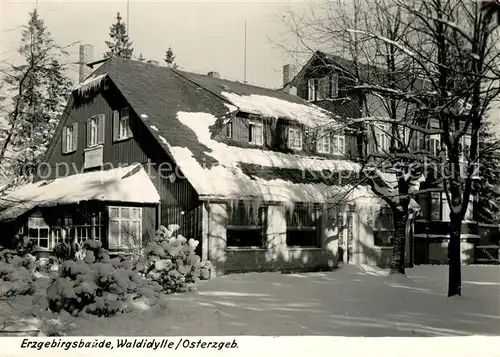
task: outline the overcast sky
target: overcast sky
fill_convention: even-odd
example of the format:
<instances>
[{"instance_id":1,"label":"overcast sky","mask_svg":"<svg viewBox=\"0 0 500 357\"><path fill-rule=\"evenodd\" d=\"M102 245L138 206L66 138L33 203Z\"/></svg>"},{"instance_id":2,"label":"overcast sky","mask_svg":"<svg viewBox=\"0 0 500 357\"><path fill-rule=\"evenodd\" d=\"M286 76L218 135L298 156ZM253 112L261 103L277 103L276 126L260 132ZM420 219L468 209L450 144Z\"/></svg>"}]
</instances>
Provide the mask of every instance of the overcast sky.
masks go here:
<instances>
[{"instance_id":1,"label":"overcast sky","mask_svg":"<svg viewBox=\"0 0 500 357\"><path fill-rule=\"evenodd\" d=\"M170 45L174 51L178 63L184 70L200 72L218 71L223 78L243 80L244 74L244 25L247 21L247 79L249 83L273 87L279 87L282 82L282 65L290 61L282 49L274 43L278 39L281 43L287 28L278 20L283 8L289 6L300 11L306 6L304 2L290 1L171 1L167 0L149 1L130 0L129 10L130 35L136 56L141 52L147 59L162 60L165 51ZM50 1L38 0L38 11L56 41L63 46L78 41L94 45L94 59L100 59L106 49L104 40L108 40L109 27L119 11L126 22L127 1ZM0 0L1 25L0 50L3 60L14 61L20 36L20 26L27 23L29 12L33 10L36 4L36 0ZM78 45L73 45L71 60L78 61ZM73 66L73 79L77 74L77 67ZM292 46L296 41L287 37Z\"/></svg>"}]
</instances>

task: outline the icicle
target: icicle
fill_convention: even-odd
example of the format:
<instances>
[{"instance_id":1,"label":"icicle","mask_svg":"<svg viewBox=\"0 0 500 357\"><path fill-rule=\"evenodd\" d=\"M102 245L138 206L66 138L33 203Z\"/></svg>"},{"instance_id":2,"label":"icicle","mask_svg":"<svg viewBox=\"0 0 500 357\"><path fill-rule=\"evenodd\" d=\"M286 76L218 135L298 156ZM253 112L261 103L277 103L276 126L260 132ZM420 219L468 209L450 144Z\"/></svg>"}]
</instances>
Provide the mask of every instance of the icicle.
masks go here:
<instances>
[{"instance_id":1,"label":"icicle","mask_svg":"<svg viewBox=\"0 0 500 357\"><path fill-rule=\"evenodd\" d=\"M295 207L295 202L293 201L287 201L283 202L285 209L285 210L289 218L290 218L294 215L293 214Z\"/></svg>"},{"instance_id":2,"label":"icicle","mask_svg":"<svg viewBox=\"0 0 500 357\"><path fill-rule=\"evenodd\" d=\"M81 97L85 97L99 90L103 85L108 76L106 75L108 74L102 74L97 76L93 76L87 79L73 88L73 91L77 91L78 95Z\"/></svg>"}]
</instances>

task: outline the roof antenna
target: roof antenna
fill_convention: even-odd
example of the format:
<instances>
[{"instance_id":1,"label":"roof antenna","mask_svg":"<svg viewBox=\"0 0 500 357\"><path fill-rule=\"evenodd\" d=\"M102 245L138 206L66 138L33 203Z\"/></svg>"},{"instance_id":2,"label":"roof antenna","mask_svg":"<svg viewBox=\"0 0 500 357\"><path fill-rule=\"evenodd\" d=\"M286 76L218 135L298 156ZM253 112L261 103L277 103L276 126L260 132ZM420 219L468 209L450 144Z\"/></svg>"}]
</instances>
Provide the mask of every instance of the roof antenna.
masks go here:
<instances>
[{"instance_id":1,"label":"roof antenna","mask_svg":"<svg viewBox=\"0 0 500 357\"><path fill-rule=\"evenodd\" d=\"M247 81L247 23L245 20L244 29L244 82L246 85Z\"/></svg>"},{"instance_id":2,"label":"roof antenna","mask_svg":"<svg viewBox=\"0 0 500 357\"><path fill-rule=\"evenodd\" d=\"M127 0L127 11L126 15L127 15L126 23L127 29L127 33L130 39L130 34L129 17L129 12L130 2L131 1Z\"/></svg>"}]
</instances>

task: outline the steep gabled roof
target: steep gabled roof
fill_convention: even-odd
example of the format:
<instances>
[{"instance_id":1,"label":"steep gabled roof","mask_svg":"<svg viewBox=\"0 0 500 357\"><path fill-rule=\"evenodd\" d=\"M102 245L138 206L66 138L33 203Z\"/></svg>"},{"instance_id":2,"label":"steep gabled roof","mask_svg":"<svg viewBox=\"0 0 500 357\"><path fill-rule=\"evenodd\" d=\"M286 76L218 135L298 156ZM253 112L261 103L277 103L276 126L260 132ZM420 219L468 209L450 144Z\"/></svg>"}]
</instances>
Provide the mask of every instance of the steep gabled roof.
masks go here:
<instances>
[{"instance_id":1,"label":"steep gabled roof","mask_svg":"<svg viewBox=\"0 0 500 357\"><path fill-rule=\"evenodd\" d=\"M352 189L351 195L367 195L370 200L374 197L365 189L353 189L346 181L345 172L357 173L360 167L356 163L340 159L327 159L268 150L261 148L242 148L224 144L214 139L214 135L238 110L273 117L284 117L312 126L334 121L332 114L297 97L281 92L207 76L169 69L164 67L113 57L100 67L90 76L97 80L103 74L122 94L135 112L177 165L201 198L260 198L271 201L325 202ZM325 170L338 175L344 173L343 187L333 186L325 175ZM317 175L314 181L305 173ZM263 174L261 178L256 167L261 167ZM91 79L85 86L93 86Z\"/></svg>"},{"instance_id":2,"label":"steep gabled roof","mask_svg":"<svg viewBox=\"0 0 500 357\"><path fill-rule=\"evenodd\" d=\"M358 68L358 76L354 74L355 62L337 55L332 54L321 51L316 51L290 82L295 85L302 80L306 73L316 62L320 62L322 66L330 66L342 72L349 77L358 79L360 84L369 84L375 86L387 86L389 78L387 69L381 67L374 64L363 63L360 61L357 62ZM402 89L409 89L407 88L419 89L423 87L423 80L414 76L414 75L405 69L395 71L394 75L396 78L397 86Z\"/></svg>"}]
</instances>

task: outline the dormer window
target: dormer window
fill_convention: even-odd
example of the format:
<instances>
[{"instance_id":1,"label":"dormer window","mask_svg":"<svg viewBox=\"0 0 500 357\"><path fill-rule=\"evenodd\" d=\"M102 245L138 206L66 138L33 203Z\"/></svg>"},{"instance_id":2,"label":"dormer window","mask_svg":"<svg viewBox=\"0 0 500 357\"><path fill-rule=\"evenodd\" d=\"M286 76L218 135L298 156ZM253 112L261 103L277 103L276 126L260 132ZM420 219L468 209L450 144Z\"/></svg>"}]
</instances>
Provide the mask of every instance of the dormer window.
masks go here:
<instances>
[{"instance_id":1,"label":"dormer window","mask_svg":"<svg viewBox=\"0 0 500 357\"><path fill-rule=\"evenodd\" d=\"M291 149L297 150L301 150L302 148L303 139L301 130L296 128L289 128L288 131L288 147Z\"/></svg>"},{"instance_id":2,"label":"dormer window","mask_svg":"<svg viewBox=\"0 0 500 357\"><path fill-rule=\"evenodd\" d=\"M317 152L320 153L328 154L330 153L331 143L331 138L329 133L321 132L318 134L317 141L317 145L316 143L317 148Z\"/></svg>"},{"instance_id":3,"label":"dormer window","mask_svg":"<svg viewBox=\"0 0 500 357\"><path fill-rule=\"evenodd\" d=\"M250 122L248 126L249 128L248 135L249 143L255 145L262 145L263 143L263 125L262 123L258 123Z\"/></svg>"},{"instance_id":4,"label":"dormer window","mask_svg":"<svg viewBox=\"0 0 500 357\"><path fill-rule=\"evenodd\" d=\"M345 136L342 134L335 134L332 136L331 153L334 154L338 154L336 155L344 154L345 152Z\"/></svg>"},{"instance_id":5,"label":"dormer window","mask_svg":"<svg viewBox=\"0 0 500 357\"><path fill-rule=\"evenodd\" d=\"M334 98L338 97L338 74L336 73L331 74L331 75L319 78L313 78L309 79L308 84L308 101L317 101Z\"/></svg>"}]
</instances>

